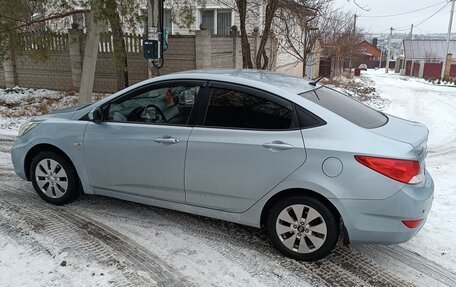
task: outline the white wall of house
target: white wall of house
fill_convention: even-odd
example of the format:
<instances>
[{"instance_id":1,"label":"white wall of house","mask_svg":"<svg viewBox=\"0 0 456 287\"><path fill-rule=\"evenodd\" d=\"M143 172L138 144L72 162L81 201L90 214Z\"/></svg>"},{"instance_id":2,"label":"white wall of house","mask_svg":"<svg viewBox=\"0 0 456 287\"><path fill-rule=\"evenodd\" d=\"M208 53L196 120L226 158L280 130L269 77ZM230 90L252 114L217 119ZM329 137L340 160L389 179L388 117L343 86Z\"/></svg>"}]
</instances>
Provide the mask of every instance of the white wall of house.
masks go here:
<instances>
[{"instance_id":1,"label":"white wall of house","mask_svg":"<svg viewBox=\"0 0 456 287\"><path fill-rule=\"evenodd\" d=\"M195 22L190 28L180 27L175 23L171 23L170 33L173 34L189 35L194 34L194 31L200 30L200 25L204 20L209 21L206 25L212 32L214 34L229 34L231 26L236 25L239 29L240 25L239 15L235 10L236 5L233 0L231 3L230 0L223 1L211 0L207 0L204 7L200 5L196 7L194 12L195 18ZM260 5L257 11L251 12L252 15L247 15L247 22L246 24L248 33L250 34L255 26L262 27L260 24L264 19L264 5ZM167 5L166 9L170 11L171 7Z\"/></svg>"}]
</instances>

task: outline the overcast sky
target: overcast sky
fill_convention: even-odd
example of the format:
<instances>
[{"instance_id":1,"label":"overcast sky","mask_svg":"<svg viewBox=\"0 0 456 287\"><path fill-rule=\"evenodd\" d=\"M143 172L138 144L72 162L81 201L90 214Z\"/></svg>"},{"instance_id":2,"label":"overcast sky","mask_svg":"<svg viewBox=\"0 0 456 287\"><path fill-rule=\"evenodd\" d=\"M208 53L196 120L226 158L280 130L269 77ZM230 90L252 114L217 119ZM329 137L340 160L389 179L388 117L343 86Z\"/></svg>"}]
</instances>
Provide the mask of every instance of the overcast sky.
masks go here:
<instances>
[{"instance_id":1,"label":"overcast sky","mask_svg":"<svg viewBox=\"0 0 456 287\"><path fill-rule=\"evenodd\" d=\"M379 16L404 13L427 7L435 4L435 6L416 12L400 16L388 17L369 18L359 17L357 22L359 26L364 28L366 32L386 32L390 27L397 28L403 32L408 29L412 23L417 24L435 13L444 6L447 1L441 0L354 0L361 6L370 11L364 11L356 6L353 0L334 0L335 7L340 7L345 10L352 11L361 16ZM431 18L418 26L414 33L446 33L448 28L449 18L451 7L451 3ZM452 32L456 32L456 19L454 20Z\"/></svg>"}]
</instances>

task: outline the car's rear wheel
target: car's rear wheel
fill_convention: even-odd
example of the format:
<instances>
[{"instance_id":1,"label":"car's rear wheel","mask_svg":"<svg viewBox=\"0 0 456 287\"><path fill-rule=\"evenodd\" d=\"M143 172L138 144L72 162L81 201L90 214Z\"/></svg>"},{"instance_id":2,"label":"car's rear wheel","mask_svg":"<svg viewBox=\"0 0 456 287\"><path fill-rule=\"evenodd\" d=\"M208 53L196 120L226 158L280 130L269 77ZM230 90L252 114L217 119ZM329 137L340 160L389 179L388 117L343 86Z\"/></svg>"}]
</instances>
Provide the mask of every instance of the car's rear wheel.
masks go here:
<instances>
[{"instance_id":1,"label":"car's rear wheel","mask_svg":"<svg viewBox=\"0 0 456 287\"><path fill-rule=\"evenodd\" d=\"M339 233L339 226L338 221L328 207L318 199L306 196L296 196L285 198L272 207L269 213L267 224L268 235L272 243L280 252L289 257L297 260L308 261L314 261L322 258L328 254L335 246L337 242Z\"/></svg>"},{"instance_id":2,"label":"car's rear wheel","mask_svg":"<svg viewBox=\"0 0 456 287\"><path fill-rule=\"evenodd\" d=\"M77 175L71 163L64 157L58 154L51 152L42 152L33 158L30 169L30 177L35 190L41 198L50 203L58 205L69 203L75 199L79 193Z\"/></svg>"}]
</instances>

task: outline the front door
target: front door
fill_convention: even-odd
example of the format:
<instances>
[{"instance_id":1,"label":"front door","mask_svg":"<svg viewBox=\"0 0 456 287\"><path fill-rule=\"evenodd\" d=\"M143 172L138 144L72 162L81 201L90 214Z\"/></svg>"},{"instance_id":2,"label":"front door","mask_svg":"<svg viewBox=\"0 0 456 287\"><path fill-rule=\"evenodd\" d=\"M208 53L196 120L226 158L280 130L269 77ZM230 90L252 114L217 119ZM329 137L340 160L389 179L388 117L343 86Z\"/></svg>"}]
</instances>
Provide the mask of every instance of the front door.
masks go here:
<instances>
[{"instance_id":1,"label":"front door","mask_svg":"<svg viewBox=\"0 0 456 287\"><path fill-rule=\"evenodd\" d=\"M194 103L199 93L201 85L192 81L191 83L169 83L146 87L117 98L102 108L105 119L102 123L89 122L84 137L84 147L86 167L90 183L95 189L100 189L108 192L121 193L183 203L185 202L184 179L184 167L187 144L192 127L189 121Z\"/></svg>"}]
</instances>

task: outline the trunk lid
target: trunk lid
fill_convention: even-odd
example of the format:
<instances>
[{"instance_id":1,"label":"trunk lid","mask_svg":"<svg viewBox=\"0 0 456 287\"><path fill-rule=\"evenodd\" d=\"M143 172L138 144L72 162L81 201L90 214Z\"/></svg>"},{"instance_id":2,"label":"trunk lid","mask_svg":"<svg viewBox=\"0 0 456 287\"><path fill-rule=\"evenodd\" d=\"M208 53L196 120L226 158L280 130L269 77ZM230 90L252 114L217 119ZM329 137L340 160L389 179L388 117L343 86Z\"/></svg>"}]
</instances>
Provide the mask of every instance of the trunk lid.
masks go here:
<instances>
[{"instance_id":1,"label":"trunk lid","mask_svg":"<svg viewBox=\"0 0 456 287\"><path fill-rule=\"evenodd\" d=\"M384 126L370 130L373 132L386 137L399 141L410 144L414 147L417 157L421 161L426 157L427 151L427 143L429 132L426 126L420 123L406 120L391 115L387 115L389 120Z\"/></svg>"}]
</instances>

